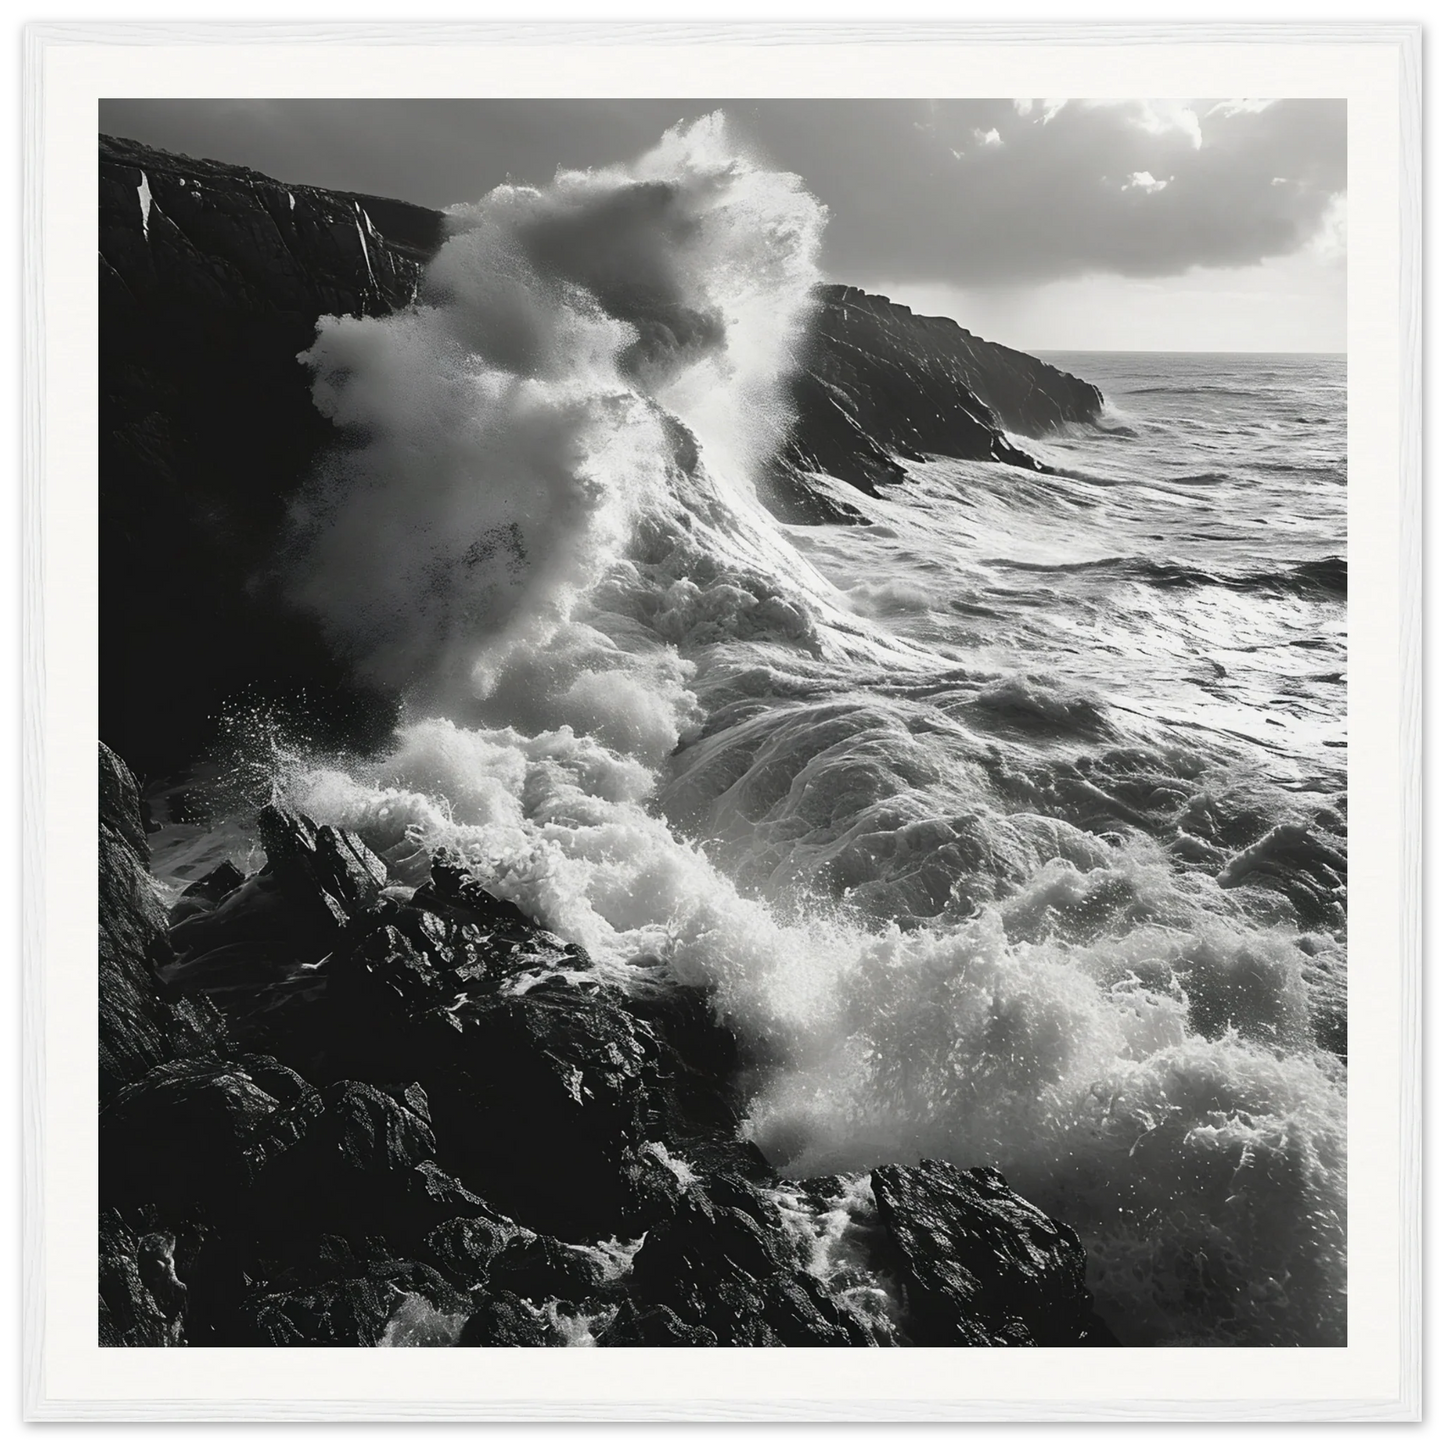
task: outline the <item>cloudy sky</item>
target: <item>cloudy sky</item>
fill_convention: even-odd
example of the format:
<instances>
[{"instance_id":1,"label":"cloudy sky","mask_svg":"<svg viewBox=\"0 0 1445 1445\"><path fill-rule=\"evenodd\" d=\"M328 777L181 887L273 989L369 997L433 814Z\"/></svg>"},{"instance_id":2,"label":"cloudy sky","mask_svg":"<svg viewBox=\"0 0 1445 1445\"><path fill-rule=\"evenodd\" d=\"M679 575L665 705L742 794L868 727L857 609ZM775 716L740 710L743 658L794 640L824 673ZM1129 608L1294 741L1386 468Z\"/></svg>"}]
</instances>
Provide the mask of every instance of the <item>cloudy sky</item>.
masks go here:
<instances>
[{"instance_id":1,"label":"cloudy sky","mask_svg":"<svg viewBox=\"0 0 1445 1445\"><path fill-rule=\"evenodd\" d=\"M175 151L246 164L284 180L400 197L436 207L475 198L505 179L545 183L559 166L584 167L628 159L649 147L668 126L721 107L742 141L781 167L797 172L831 211L823 260L830 277L881 291L926 312L948 314L982 335L1028 349L1343 350L1345 342L1346 103L1336 100L1063 101L1059 100L839 101L751 100L423 101L114 100L101 103L101 129Z\"/></svg>"}]
</instances>

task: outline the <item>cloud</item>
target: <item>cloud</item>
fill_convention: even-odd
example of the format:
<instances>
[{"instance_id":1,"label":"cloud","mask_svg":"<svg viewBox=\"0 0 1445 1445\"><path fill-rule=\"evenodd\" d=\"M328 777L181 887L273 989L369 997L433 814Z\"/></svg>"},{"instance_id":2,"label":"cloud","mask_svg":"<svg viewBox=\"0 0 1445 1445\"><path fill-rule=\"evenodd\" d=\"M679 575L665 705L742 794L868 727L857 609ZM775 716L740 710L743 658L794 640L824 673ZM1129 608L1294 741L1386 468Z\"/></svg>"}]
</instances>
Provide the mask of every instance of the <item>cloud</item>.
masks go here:
<instances>
[{"instance_id":1,"label":"cloud","mask_svg":"<svg viewBox=\"0 0 1445 1445\"><path fill-rule=\"evenodd\" d=\"M1177 131L1188 140L1193 149L1200 150L1203 144L1203 129L1197 112L1193 105L1181 102L1139 100L1125 103L1125 113L1130 123L1149 136L1166 137ZM1083 102L1098 106L1101 102ZM1107 105L1119 103L1102 102Z\"/></svg>"},{"instance_id":2,"label":"cloud","mask_svg":"<svg viewBox=\"0 0 1445 1445\"><path fill-rule=\"evenodd\" d=\"M1170 182L1168 179L1156 180L1149 171L1140 171L1132 173L1121 189L1125 191L1133 189L1142 190L1150 195L1166 189Z\"/></svg>"},{"instance_id":3,"label":"cloud","mask_svg":"<svg viewBox=\"0 0 1445 1445\"><path fill-rule=\"evenodd\" d=\"M969 286L1034 284L1085 276L1170 277L1199 268L1238 268L1299 252L1310 245L1346 188L1346 109L1344 101L1215 102L1211 100L1045 101L934 101L926 131L911 131L912 102L875 102L866 111L773 102L743 108L740 115L781 163L802 175L831 211L824 260L834 275ZM993 133L999 142L981 146L975 137ZM909 125L909 144L895 139Z\"/></svg>"},{"instance_id":4,"label":"cloud","mask_svg":"<svg viewBox=\"0 0 1445 1445\"><path fill-rule=\"evenodd\" d=\"M1309 250L1316 256L1326 260L1338 262L1345 258L1347 246L1347 214L1345 198L1342 194L1333 198L1327 207L1320 226L1310 242Z\"/></svg>"},{"instance_id":5,"label":"cloud","mask_svg":"<svg viewBox=\"0 0 1445 1445\"><path fill-rule=\"evenodd\" d=\"M1216 102L1207 113L1211 115L1217 114L1225 116L1242 113L1258 113L1276 102L1269 100L1246 99L1229 99Z\"/></svg>"}]
</instances>

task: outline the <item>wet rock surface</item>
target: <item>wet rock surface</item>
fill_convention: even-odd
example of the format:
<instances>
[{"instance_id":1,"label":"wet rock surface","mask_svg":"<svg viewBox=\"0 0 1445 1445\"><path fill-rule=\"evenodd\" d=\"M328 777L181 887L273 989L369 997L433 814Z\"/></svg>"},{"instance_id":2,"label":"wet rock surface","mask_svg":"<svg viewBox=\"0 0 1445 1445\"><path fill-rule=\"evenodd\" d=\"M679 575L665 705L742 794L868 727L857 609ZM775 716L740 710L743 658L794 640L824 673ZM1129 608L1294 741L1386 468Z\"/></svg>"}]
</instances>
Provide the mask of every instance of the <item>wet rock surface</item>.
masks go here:
<instances>
[{"instance_id":1,"label":"wet rock surface","mask_svg":"<svg viewBox=\"0 0 1445 1445\"><path fill-rule=\"evenodd\" d=\"M1084 1253L1072 1233L1017 1197L994 1172L927 1163L842 1178L788 1186L743 1135L739 1048L702 990L654 987L635 996L601 980L585 952L540 928L443 854L425 860L422 881L400 885L362 839L273 804L258 819L268 861L254 874L225 864L185 890L167 915L145 868L145 835L133 778L102 749L102 1067L99 1336L103 1345L320 1346L856 1346L872 1344L1054 1344L1103 1342L1083 1282ZM866 1215L853 1233L865 1244L842 1273L820 1254L807 1219L850 1189Z\"/></svg>"},{"instance_id":2,"label":"wet rock surface","mask_svg":"<svg viewBox=\"0 0 1445 1445\"><path fill-rule=\"evenodd\" d=\"M178 1056L227 1047L229 1040L220 1013L203 997L184 997L162 987L157 971L172 958L166 915L149 875L149 851L136 782L128 768L104 743L99 746L99 930L98 951L100 1096L103 1103L158 1064Z\"/></svg>"},{"instance_id":3,"label":"wet rock surface","mask_svg":"<svg viewBox=\"0 0 1445 1445\"><path fill-rule=\"evenodd\" d=\"M462 1347L541 1347L562 1345L565 1340L556 1326L529 1306L528 1302L509 1292L501 1291L482 1299L462 1328L456 1344Z\"/></svg>"},{"instance_id":4,"label":"wet rock surface","mask_svg":"<svg viewBox=\"0 0 1445 1445\"><path fill-rule=\"evenodd\" d=\"M761 1193L739 1179L722 1176L690 1194L665 1222L651 1230L633 1262L634 1296L647 1305L663 1307L690 1329L710 1332L722 1346L831 1346L864 1345L870 1342L862 1326L826 1294L820 1282L801 1268L776 1212Z\"/></svg>"},{"instance_id":5,"label":"wet rock surface","mask_svg":"<svg viewBox=\"0 0 1445 1445\"><path fill-rule=\"evenodd\" d=\"M897 1274L902 1280L909 1327L915 1345L1009 1345L1061 1346L1109 1342L1084 1286L1085 1252L1074 1232L1016 1195L997 1171L985 1168L962 1169L937 1160L910 1167L888 1165L872 1171L872 1188Z\"/></svg>"},{"instance_id":6,"label":"wet rock surface","mask_svg":"<svg viewBox=\"0 0 1445 1445\"><path fill-rule=\"evenodd\" d=\"M413 1261L392 1259L384 1248L372 1242L358 1250L344 1239L326 1238L313 1258L282 1271L264 1288L247 1295L238 1309L234 1336L226 1342L241 1346L371 1347L380 1343L401 1298L421 1296L439 1313L460 1311L466 1304L464 1297L450 1287L435 1270Z\"/></svg>"},{"instance_id":7,"label":"wet rock surface","mask_svg":"<svg viewBox=\"0 0 1445 1445\"><path fill-rule=\"evenodd\" d=\"M140 1234L125 1224L118 1212L109 1209L101 1215L99 1234L99 1343L103 1346L166 1346L184 1343L187 1291L174 1274L174 1237L160 1232Z\"/></svg>"},{"instance_id":8,"label":"wet rock surface","mask_svg":"<svg viewBox=\"0 0 1445 1445\"><path fill-rule=\"evenodd\" d=\"M665 1305L644 1306L627 1299L613 1319L597 1337L597 1345L605 1347L667 1347L672 1348L717 1346L718 1337L706 1327L687 1324Z\"/></svg>"}]
</instances>

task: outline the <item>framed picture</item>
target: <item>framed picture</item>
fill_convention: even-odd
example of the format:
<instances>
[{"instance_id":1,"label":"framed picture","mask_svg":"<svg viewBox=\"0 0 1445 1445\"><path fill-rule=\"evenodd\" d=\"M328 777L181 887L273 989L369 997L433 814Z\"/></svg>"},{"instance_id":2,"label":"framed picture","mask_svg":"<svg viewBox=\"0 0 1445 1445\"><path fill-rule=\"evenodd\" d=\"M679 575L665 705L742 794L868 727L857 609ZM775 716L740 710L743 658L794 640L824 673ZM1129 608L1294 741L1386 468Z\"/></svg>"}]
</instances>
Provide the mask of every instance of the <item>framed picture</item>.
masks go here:
<instances>
[{"instance_id":1,"label":"framed picture","mask_svg":"<svg viewBox=\"0 0 1445 1445\"><path fill-rule=\"evenodd\" d=\"M27 41L26 1409L32 1419L995 1420L1420 1418L1420 34L1417 26L253 26L32 26Z\"/></svg>"}]
</instances>

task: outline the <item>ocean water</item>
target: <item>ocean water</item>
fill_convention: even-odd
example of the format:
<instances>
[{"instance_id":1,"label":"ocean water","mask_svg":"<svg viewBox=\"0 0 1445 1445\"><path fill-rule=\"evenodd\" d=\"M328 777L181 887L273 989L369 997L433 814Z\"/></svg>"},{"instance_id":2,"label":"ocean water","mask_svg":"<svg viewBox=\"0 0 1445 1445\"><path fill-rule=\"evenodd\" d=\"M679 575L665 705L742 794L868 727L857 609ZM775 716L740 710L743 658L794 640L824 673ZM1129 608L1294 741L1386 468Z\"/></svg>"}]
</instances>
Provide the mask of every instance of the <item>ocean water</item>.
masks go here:
<instances>
[{"instance_id":1,"label":"ocean water","mask_svg":"<svg viewBox=\"0 0 1445 1445\"><path fill-rule=\"evenodd\" d=\"M386 319L325 319L308 355L318 404L348 436L295 514L291 591L363 674L404 691L409 709L393 746L378 757L330 757L278 736L253 744L274 789L319 819L358 829L406 882L419 847L459 851L488 886L587 949L623 988L705 983L747 1048L750 1135L794 1178L934 1157L999 1167L1020 1191L1081 1232L1100 1310L1127 1344L1343 1344L1345 1327L1345 420L1344 360L1335 357L1093 354L1050 358L1101 387L1109 402L1103 425L1021 442L1058 474L939 459L907 465L907 480L875 501L822 478L866 513L861 527L783 527L756 502L752 480L788 426L785 379L805 319L826 214L802 184L741 154L712 117L624 167L562 174L545 190L508 186L452 213L450 238L411 309ZM177 885L222 850L253 863L245 815L166 829L156 870Z\"/></svg>"}]
</instances>

